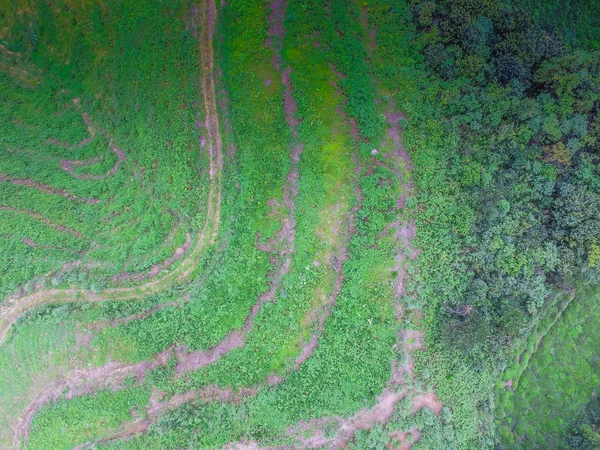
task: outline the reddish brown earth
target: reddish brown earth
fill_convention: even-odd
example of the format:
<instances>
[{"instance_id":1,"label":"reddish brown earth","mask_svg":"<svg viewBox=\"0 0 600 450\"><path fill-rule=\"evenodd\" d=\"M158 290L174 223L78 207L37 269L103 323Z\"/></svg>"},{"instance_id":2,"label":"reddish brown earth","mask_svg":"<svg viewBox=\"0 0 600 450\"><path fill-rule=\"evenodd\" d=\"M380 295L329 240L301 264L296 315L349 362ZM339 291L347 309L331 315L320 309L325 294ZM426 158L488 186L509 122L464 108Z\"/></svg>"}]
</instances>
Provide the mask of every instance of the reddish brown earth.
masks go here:
<instances>
[{"instance_id":1,"label":"reddish brown earth","mask_svg":"<svg viewBox=\"0 0 600 450\"><path fill-rule=\"evenodd\" d=\"M419 394L412 400L411 413L415 414L421 409L425 407L430 408L435 414L439 414L442 411L443 405L436 397L434 392L429 392L425 394Z\"/></svg>"},{"instance_id":2,"label":"reddish brown earth","mask_svg":"<svg viewBox=\"0 0 600 450\"><path fill-rule=\"evenodd\" d=\"M400 120L407 118L400 112L395 110L392 98L390 96L389 103L389 111L386 115L386 120L388 124L387 138L392 142L394 150L392 155L382 155L393 162L393 164L386 164L390 170L394 173L404 178L404 185L402 194L397 201L396 206L400 212L405 209L406 199L413 194L413 189L412 172L413 166L410 157L404 148L401 135ZM395 237L398 247L395 259L395 265L393 270L397 273L395 284L396 297L399 301L403 295L406 295L406 278L407 276L405 267L407 258L414 259L418 256L419 252L413 247L412 242L416 234L416 228L413 220L409 219L403 221L399 220L389 225L384 231L385 234L390 228L395 229ZM392 169L393 166L403 166L404 170L402 175L398 169Z\"/></svg>"},{"instance_id":3,"label":"reddish brown earth","mask_svg":"<svg viewBox=\"0 0 600 450\"><path fill-rule=\"evenodd\" d=\"M400 119L406 120L406 116L402 113L395 110L393 99L390 96L389 101L390 112L386 113L386 120L388 124L387 136L392 140L395 149L394 151L393 158L403 163L405 172L408 178L405 182L404 187L404 192L398 200L397 207L403 209L405 206L406 199L413 194L414 188L411 173L412 175L413 165L409 155L404 148L401 134Z\"/></svg>"}]
</instances>

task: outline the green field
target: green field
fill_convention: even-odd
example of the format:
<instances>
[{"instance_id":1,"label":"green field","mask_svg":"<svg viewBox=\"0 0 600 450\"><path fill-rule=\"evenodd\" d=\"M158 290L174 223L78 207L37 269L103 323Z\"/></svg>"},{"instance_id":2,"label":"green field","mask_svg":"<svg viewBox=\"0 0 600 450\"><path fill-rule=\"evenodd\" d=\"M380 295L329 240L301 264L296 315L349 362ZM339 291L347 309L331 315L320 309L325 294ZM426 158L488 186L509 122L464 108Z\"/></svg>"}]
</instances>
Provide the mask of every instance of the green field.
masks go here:
<instances>
[{"instance_id":1,"label":"green field","mask_svg":"<svg viewBox=\"0 0 600 450\"><path fill-rule=\"evenodd\" d=\"M523 448L570 448L568 437L587 404L597 397L597 390L600 385L600 368L598 364L598 344L594 331L597 327L598 305L598 290L584 290L577 295L577 300L570 303L554 326L538 342L539 347L522 374L518 379L513 379L512 386L502 387L513 392L512 396L506 394L507 405L502 414L503 418L501 432L503 440L507 445Z\"/></svg>"},{"instance_id":2,"label":"green field","mask_svg":"<svg viewBox=\"0 0 600 450\"><path fill-rule=\"evenodd\" d=\"M97 0L0 0L0 449L245 449L274 448L377 449L596 448L600 421L595 336L600 257L600 58L597 53L597 12L583 0L572 0L564 11L553 3L488 0L305 0Z\"/></svg>"}]
</instances>

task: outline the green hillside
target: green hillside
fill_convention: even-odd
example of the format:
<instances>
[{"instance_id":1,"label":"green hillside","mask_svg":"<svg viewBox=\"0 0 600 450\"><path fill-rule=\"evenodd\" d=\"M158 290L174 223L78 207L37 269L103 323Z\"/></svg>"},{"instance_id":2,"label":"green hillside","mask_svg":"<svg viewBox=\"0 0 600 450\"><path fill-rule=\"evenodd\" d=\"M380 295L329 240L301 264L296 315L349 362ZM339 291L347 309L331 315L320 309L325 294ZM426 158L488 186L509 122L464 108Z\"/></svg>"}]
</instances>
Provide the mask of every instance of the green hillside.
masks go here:
<instances>
[{"instance_id":1,"label":"green hillside","mask_svg":"<svg viewBox=\"0 0 600 450\"><path fill-rule=\"evenodd\" d=\"M227 0L0 0L0 449L425 449L600 448L600 422L597 330L600 268L600 12L594 1L561 2L481 0Z\"/></svg>"}]
</instances>

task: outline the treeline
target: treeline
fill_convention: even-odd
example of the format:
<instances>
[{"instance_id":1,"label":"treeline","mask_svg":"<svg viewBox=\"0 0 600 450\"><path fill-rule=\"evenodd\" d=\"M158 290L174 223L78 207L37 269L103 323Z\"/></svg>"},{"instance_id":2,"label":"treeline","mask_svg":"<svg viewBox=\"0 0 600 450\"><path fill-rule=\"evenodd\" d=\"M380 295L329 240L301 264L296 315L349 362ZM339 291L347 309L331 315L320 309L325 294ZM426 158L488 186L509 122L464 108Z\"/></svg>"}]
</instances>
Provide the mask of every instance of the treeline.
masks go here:
<instances>
[{"instance_id":1,"label":"treeline","mask_svg":"<svg viewBox=\"0 0 600 450\"><path fill-rule=\"evenodd\" d=\"M600 399L595 395L586 406L580 416L573 420L568 430L566 444L570 450L592 450L600 447L600 435L597 430L600 425Z\"/></svg>"},{"instance_id":2,"label":"treeline","mask_svg":"<svg viewBox=\"0 0 600 450\"><path fill-rule=\"evenodd\" d=\"M564 38L551 27L538 25L528 10L487 0L441 1L412 2L412 14L427 73L442 84L439 101L445 117L444 129L456 137L456 150L448 162L452 182L462 208L460 224L448 231L461 241L460 267L468 281L462 287L462 295L440 306L440 335L449 344L471 354L510 343L514 337L525 335L532 317L542 310L557 289L569 290L575 280L593 283L599 282L600 244L597 237L600 230L600 180L599 157L600 62L597 54L580 50L569 50Z\"/></svg>"},{"instance_id":3,"label":"treeline","mask_svg":"<svg viewBox=\"0 0 600 450\"><path fill-rule=\"evenodd\" d=\"M564 36L566 41L572 46L596 50L600 49L600 3L595 0L513 0L514 4L524 7L543 25L550 26L554 28Z\"/></svg>"}]
</instances>

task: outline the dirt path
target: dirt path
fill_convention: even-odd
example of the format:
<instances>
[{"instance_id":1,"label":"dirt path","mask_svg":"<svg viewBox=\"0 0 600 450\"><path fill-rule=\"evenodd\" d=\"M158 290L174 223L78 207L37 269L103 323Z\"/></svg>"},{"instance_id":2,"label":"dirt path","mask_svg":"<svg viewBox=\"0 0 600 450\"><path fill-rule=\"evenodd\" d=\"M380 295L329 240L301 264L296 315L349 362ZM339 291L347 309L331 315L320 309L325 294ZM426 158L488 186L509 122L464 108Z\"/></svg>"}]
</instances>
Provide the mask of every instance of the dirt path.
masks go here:
<instances>
[{"instance_id":1,"label":"dirt path","mask_svg":"<svg viewBox=\"0 0 600 450\"><path fill-rule=\"evenodd\" d=\"M167 412L175 409L187 403L195 402L202 403L216 402L227 403L239 403L245 398L256 395L261 387L244 388L234 391L228 388L222 388L212 385L202 389L189 391L181 394L176 394L165 400L160 399L164 394L161 392L154 392L150 400L150 404L146 410L144 418L136 419L130 422L124 424L113 434L98 441L104 443L132 437L143 433ZM97 443L95 442L87 442L77 446L73 450L81 450L91 448Z\"/></svg>"},{"instance_id":2,"label":"dirt path","mask_svg":"<svg viewBox=\"0 0 600 450\"><path fill-rule=\"evenodd\" d=\"M155 356L152 360L123 365L114 361L104 366L90 369L76 369L46 388L30 403L16 427L12 448L17 449L25 445L28 439L32 420L36 413L47 404L62 398L69 399L107 388L122 388L127 377L133 375L139 382L144 378L149 370L166 365L169 359L175 355L178 359L178 372L183 365L189 371L216 353L213 349L202 352L183 353L180 349L169 348ZM175 280L184 279L193 269L193 264L206 246L213 244L216 238L219 221L220 203L220 180L222 164L221 152L222 148L216 105L213 72L213 53L212 40L214 36L216 15L214 1L204 0L202 7L203 25L201 29L200 43L203 72L202 84L206 114L206 126L209 136L208 144L211 156L210 169L211 186L209 196L209 206L205 226L191 256L195 254L195 258L188 257L186 261L190 266L181 271L181 266L170 274L179 272ZM78 290L42 291L25 299L36 299L36 305L56 300L57 295L86 295L82 300L93 301L101 301L112 293L126 293L131 295L132 300L163 285L153 282L136 288L126 289L112 289L96 294ZM149 411L147 422L137 421L134 425L135 432L143 432L149 425L153 417L158 417L165 410L185 401L190 397L184 395L181 399L177 396ZM229 347L234 348L235 338L224 339L218 348ZM250 325L260 305L256 304L247 321ZM65 301L74 301L66 298Z\"/></svg>"},{"instance_id":3,"label":"dirt path","mask_svg":"<svg viewBox=\"0 0 600 450\"><path fill-rule=\"evenodd\" d=\"M126 367L119 367L119 363L110 363L102 367L91 369L77 369L71 372L63 378L58 380L51 385L46 386L44 390L29 404L14 431L13 450L25 447L28 439L32 420L36 413L47 404L61 398L70 399L95 392L98 386L105 388L117 388L123 385L128 376L133 375L140 381L149 370L165 365L170 357L171 352L165 352L152 361L146 361Z\"/></svg>"},{"instance_id":4,"label":"dirt path","mask_svg":"<svg viewBox=\"0 0 600 450\"><path fill-rule=\"evenodd\" d=\"M87 160L61 160L60 165L61 169L67 172L73 177L82 180L101 180L116 174L121 164L125 159L125 154L116 144L112 135L105 130L100 130L107 140L111 149L117 155L117 160L114 164L111 170L101 175L79 174L74 170L79 167L87 167L99 162L102 158L96 157ZM97 131L93 124L90 116L86 113L82 113L82 118L86 125L88 131L89 137L84 139L76 144L70 144L52 138L47 140L46 143L63 147L69 149L81 148L93 141L97 135ZM72 100L76 109L80 110L80 99L76 98Z\"/></svg>"},{"instance_id":5,"label":"dirt path","mask_svg":"<svg viewBox=\"0 0 600 450\"><path fill-rule=\"evenodd\" d=\"M303 147L302 143L296 142L291 145L291 165L283 189L282 202L288 209L288 215L282 218L282 228L271 241L265 245L275 253L273 260L274 265L270 289L259 297L258 301L254 304L242 328L233 330L216 345L208 350L189 352L186 347L171 348L161 353L150 361L133 365L121 366L114 364L109 367L81 371L69 379L79 379L79 384L58 380L58 385L41 395L40 399L33 402L25 416L20 432L21 436L27 436L32 416L46 403L57 399L49 393L67 392L67 397L97 391L100 380L103 388L111 387L116 388L121 386L126 374L133 375L140 381L144 377L147 370L163 365L174 355L176 362L176 375L180 376L214 363L234 349L243 347L247 337L263 304L273 300L282 278L290 269L295 239L295 199L298 194L299 162ZM203 389L176 395L169 399L162 401L155 399L143 420L139 419L123 425L116 434L104 441L118 439L142 433L164 413L185 403L193 401L238 401L245 397L254 395L265 386L273 386L283 382L285 378L273 373L256 386L244 389L235 393L228 389L218 389L213 386ZM299 122L295 116L297 108L294 98L289 69L281 70L282 62L279 43L284 38L282 23L286 7L284 1L273 1L271 5L272 11L270 16L269 43L274 52L273 64L281 77L284 88L284 105L286 120L295 140L297 140ZM312 354L330 311L326 310L319 320L319 333L304 346L293 367L289 369L288 374L300 367ZM333 291L330 296L330 307L334 302L341 289L342 277L342 267L348 253L344 244L334 267L337 277ZM360 200L352 211L348 229L354 230L354 216L360 207ZM202 10L206 11L206 3Z\"/></svg>"},{"instance_id":6,"label":"dirt path","mask_svg":"<svg viewBox=\"0 0 600 450\"><path fill-rule=\"evenodd\" d=\"M413 353L424 348L422 341L424 336L422 332L411 329L405 329L399 333L397 347L405 356L405 363L401 367L394 361L392 365L392 374L385 389L376 399L375 405L371 408L365 408L348 418L336 416L316 419L290 428L287 432L288 436L298 440L295 448L310 449L318 448L337 449L345 449L358 430L369 429L378 424L385 425L392 415L397 403L407 397L411 403L411 413L415 414L420 408L428 407L436 414L441 413L442 405L433 392L423 393L414 388L409 387L414 380L414 364ZM395 283L397 320L401 321L405 313L401 299L406 295L405 285L407 273L405 267L407 260L416 258L418 253L411 244L415 234L414 222L407 220L399 220L385 228L396 230L394 235L398 245L394 269L398 274ZM413 189L411 175L412 165L409 156L402 146L399 119L404 116L394 110L393 102L390 102L390 113L386 115L388 126L388 138L392 140L395 149L392 155L386 155L396 165L403 165L406 172L402 193L397 202L397 208L401 214L404 209L406 200ZM406 440L408 433L417 441L420 436L419 430L415 428L406 433L396 432L390 434L390 438L400 439L404 449L409 449L411 445ZM228 449L261 448L255 441L229 445ZM338 429L334 436L324 431L332 426ZM318 341L318 334L311 339L315 348ZM305 349L308 358L312 352L310 347ZM304 361L299 359L296 369Z\"/></svg>"},{"instance_id":7,"label":"dirt path","mask_svg":"<svg viewBox=\"0 0 600 450\"><path fill-rule=\"evenodd\" d=\"M396 110L391 96L389 99L389 112L385 115L388 126L387 136L393 143L394 150L392 155L383 155L393 160L396 165L401 164L405 170L403 175L397 169L394 173L405 177L403 191L396 203L396 207L401 211L405 209L407 198L413 194L413 188L412 172L413 166L410 157L404 148L401 136L400 119L406 120L404 114ZM407 258L414 259L418 256L418 252L412 247L412 240L415 238L416 232L415 222L411 219L403 220L399 220L391 224L391 228L395 230L395 238L398 246L395 258L395 263L394 270L397 274L395 282L396 299L400 300L402 296L406 294L406 272L405 263Z\"/></svg>"},{"instance_id":8,"label":"dirt path","mask_svg":"<svg viewBox=\"0 0 600 450\"><path fill-rule=\"evenodd\" d=\"M88 160L61 160L60 165L61 169L67 172L73 177L82 180L101 180L116 174L121 164L125 159L124 153L116 144L112 135L105 130L99 130L106 138L112 151L116 154L117 160L111 170L101 175L79 174L74 170L79 167L88 167L100 161L101 157L95 157ZM87 128L89 136L76 144L71 144L52 138L48 139L46 143L63 147L69 149L81 148L93 141L97 135L97 131L93 124L90 116L86 113L82 113L82 118ZM80 99L76 98L72 100L76 109L80 110Z\"/></svg>"},{"instance_id":9,"label":"dirt path","mask_svg":"<svg viewBox=\"0 0 600 450\"><path fill-rule=\"evenodd\" d=\"M231 351L244 346L248 335L254 326L254 321L264 304L274 300L283 278L289 271L291 267L292 257L295 252L296 222L295 217L295 200L298 194L299 168L300 157L305 146L300 142L291 142L291 165L283 187L281 202L288 212L286 216L281 217L281 228L269 242L256 245L257 247L273 254L271 258L273 269L269 276L271 280L269 289L259 297L258 301L253 305L242 327L231 332L214 347L206 351L198 352L189 352L185 347L177 349L177 361L176 372L179 376L187 372L199 369L216 361ZM273 65L280 75L284 89L284 108L287 122L293 137L293 141L297 141L299 121L295 116L297 108L293 93L289 69L282 70L281 46L280 41L284 36L282 24L286 4L280 0L274 0L271 4L272 11L269 18L268 44L274 52ZM273 200L274 207L278 206L279 202Z\"/></svg>"},{"instance_id":10,"label":"dirt path","mask_svg":"<svg viewBox=\"0 0 600 450\"><path fill-rule=\"evenodd\" d=\"M64 189L60 189L26 178L16 178L0 173L0 182L8 182L15 185L23 185L45 193L57 195L64 197L71 200L82 202L88 204L97 204L101 202L101 199L79 197Z\"/></svg>"},{"instance_id":11,"label":"dirt path","mask_svg":"<svg viewBox=\"0 0 600 450\"><path fill-rule=\"evenodd\" d=\"M208 211L205 224L193 251L179 267L165 277L135 288L111 289L95 294L88 291L74 289L66 290L41 291L33 295L15 300L9 308L2 309L2 322L0 322L0 343L5 339L11 324L24 312L38 305L55 302L84 301L100 301L111 299L115 294L119 300L135 299L157 291L167 286L170 281L184 280L193 269L196 261L208 245L212 245L216 239L219 222L221 189L222 147L216 103L213 73L213 40L216 14L214 1L209 2L205 0L203 4L203 23L200 40L200 50L203 70L202 81L202 88L206 113L206 126L209 136L208 145L211 157L210 166L210 176L211 180ZM13 448L17 449L28 440L31 422L36 412L46 404L59 398L66 392L67 399L95 391L99 383L104 387L122 385L128 375L134 374L140 379L152 368L164 366L173 353L172 348L161 353L151 361L146 361L132 365L122 366L117 363L111 363L100 368L75 370L64 379L60 380L40 394L28 407L15 431Z\"/></svg>"},{"instance_id":12,"label":"dirt path","mask_svg":"<svg viewBox=\"0 0 600 450\"><path fill-rule=\"evenodd\" d=\"M344 235L338 252L332 260L332 268L336 275L333 288L329 295L327 302L318 316L316 325L309 340L303 347L295 362L294 369L298 370L303 363L310 358L318 346L319 342L325 331L325 323L330 316L340 294L341 294L343 281L343 267L348 258L348 245L352 237L356 232L356 227L355 222L357 214L362 208L364 197L361 189L357 181L354 191L356 202L355 206L352 208L348 217L348 224L347 231ZM341 103L336 111L350 127L355 147L355 155L358 150L358 139L359 133L355 121L348 118L344 111L344 107L345 103ZM359 177L363 168L358 164L354 155L355 171L355 177ZM332 71L340 78L344 77L332 67ZM343 95L340 87L336 85L336 89L339 95ZM341 223L335 226L341 227Z\"/></svg>"},{"instance_id":13,"label":"dirt path","mask_svg":"<svg viewBox=\"0 0 600 450\"><path fill-rule=\"evenodd\" d=\"M393 361L390 379L385 389L377 398L374 406L359 411L354 415L346 419L339 417L317 419L291 428L288 432L289 437L298 439L296 448L318 448L339 449L346 448L358 430L371 428L377 424L386 424L394 412L396 404L407 397L411 404L411 413L415 413L422 408L429 408L436 414L440 413L442 405L432 392L424 393L415 388L410 387L414 380L414 364L413 353L418 350L423 350L423 333L413 329L405 329L399 333L397 346L405 355L405 363L401 366ZM419 252L411 245L415 235L415 225L410 219L395 221L388 229L393 229L398 246L394 269L398 274L395 284L397 304L397 317L399 321L406 315L400 299L407 293L405 287L407 274L405 268L407 261L416 257ZM395 151L388 157L403 166L407 176L402 194L398 199L397 206L399 210L403 210L412 190L412 180L410 174L412 166L409 156L403 148L401 138L400 119L405 117L397 111L390 104L391 111L386 117L389 125L388 136L393 142ZM318 343L320 332L329 313L327 310L319 320L317 331L301 351L291 372L299 369L312 354ZM420 430L415 427L405 432L395 431L390 433L390 439L394 438L400 441L403 449L409 449L412 445L408 438L410 434L413 443L420 439ZM285 2L281 0L272 0L271 7L273 11L269 28L277 34L284 33L276 17L283 17ZM134 422L125 426L114 438L121 438L144 432L158 416L152 416L151 421L141 424ZM187 401L205 401L205 395L201 390L183 394L173 401L174 408ZM244 396L254 395L261 387L278 385L286 379L275 374L254 388L247 388ZM227 445L223 449L256 449L263 448L257 442L245 441ZM205 356L205 365L216 360L231 343L223 343L222 347L215 347L213 353ZM211 401L232 402L233 394L230 390L227 394L210 397ZM340 290L342 278L338 276L335 283L336 289L330 295L329 302L335 302L336 292ZM163 401L156 410L162 413L170 409L171 401ZM325 428L333 424L338 427L334 437L325 432ZM231 341L243 346L243 335L231 335ZM340 275L341 269L335 271ZM349 228L353 228L352 221ZM185 399L182 403L178 399Z\"/></svg>"},{"instance_id":14,"label":"dirt path","mask_svg":"<svg viewBox=\"0 0 600 450\"><path fill-rule=\"evenodd\" d=\"M146 279L156 278L159 274L168 269L178 261L182 259L186 253L190 250L192 242L190 233L186 233L185 240L182 246L176 248L173 254L163 261L153 264L149 270L138 272L123 272L118 274L113 277L113 281L116 286L126 282L135 281L140 282Z\"/></svg>"},{"instance_id":15,"label":"dirt path","mask_svg":"<svg viewBox=\"0 0 600 450\"><path fill-rule=\"evenodd\" d=\"M61 397L66 391L66 399L97 390L99 382L104 387L122 385L127 375L134 374L140 381L148 370L165 364L173 354L177 359L177 371L179 375L215 362L226 353L243 345L262 304L273 299L281 278L289 271L295 236L294 200L298 187L298 164L303 148L300 143L292 148L292 162L282 200L290 212L282 220L282 227L271 247L278 248L276 268L270 290L261 296L253 307L243 327L232 332L213 348L203 352L188 352L183 349L170 349L158 355L153 360L123 367L112 365L71 374L57 386L46 390L30 405L17 431L16 449L22 440L27 438L31 421L36 412L47 403ZM406 386L413 376L412 352L422 348L420 331L406 330L400 334L398 344L407 354L406 363L401 367L394 363L390 381L372 408L362 410L349 418L316 419L308 424L302 424L289 431L291 436L318 428L310 437L300 439L302 448L344 448L358 429L368 429L379 423L385 424L393 413L395 405L410 393ZM166 400L154 396L144 418L123 425L116 434L102 442L133 436L144 432L166 412L191 401L205 402L209 401L238 402L243 398L254 395L265 386L273 386L285 380L274 374L258 385L235 392L213 386L176 395ZM209 82L203 77L203 90L207 115L211 156L211 192L209 196L209 211L201 239L214 242L219 219L221 151L220 137L216 140L219 130L214 102L214 81L211 74ZM394 223L399 249L395 267L399 268L395 291L399 299L404 293L404 281L406 274L403 268L407 257L414 258L417 254L410 244L414 234L414 223ZM281 74L285 90L285 104L286 118L295 138L299 123L295 117L296 106L293 100L289 69L281 70L281 60L275 56L274 63ZM327 307L318 322L317 331L301 351L292 370L297 370L312 355L330 312ZM272 0L271 7L270 34L278 39L283 37L282 22L286 3L281 0ZM201 42L206 33L212 39L216 14L214 0L204 0L202 4L203 23L210 25L201 27ZM397 124L390 123L390 138L397 144L395 156L404 160L406 170L410 171L410 160L402 148ZM442 407L432 394L413 396L413 411L425 406L436 410ZM345 252L345 245L334 269L338 276L328 302L333 304L342 284L342 269ZM340 426L335 437L325 436L323 427L332 421ZM361 192L355 192L358 202L352 212L349 224L349 233L353 232L354 226L353 218L360 208ZM409 178L397 206L403 208L412 185ZM203 50L202 63L206 73L213 73L211 44L211 62L206 61ZM228 448L259 448L255 443L228 446ZM90 301L101 301L104 292L118 292L127 290L112 289L98 294ZM211 87L212 99L207 94L207 86ZM398 143L394 137L394 129L398 134ZM418 429L410 433L418 437ZM61 292L80 292L75 289ZM398 315L402 315L402 308L398 308ZM353 136L358 134L353 127Z\"/></svg>"},{"instance_id":16,"label":"dirt path","mask_svg":"<svg viewBox=\"0 0 600 450\"><path fill-rule=\"evenodd\" d=\"M302 347L292 367L288 370L287 375L300 369L312 356L317 347L324 333L326 320L331 316L332 310L342 290L343 280L343 266L349 256L347 250L350 239L356 232L355 222L357 214L362 207L364 196L357 181L354 191L356 201L347 218L348 222L347 229L332 260L331 265L336 277L327 301L319 313L315 328L310 338ZM384 414L392 415L393 405L402 397L396 398L396 393L386 394L376 406L373 411L367 412L361 411L361 415L347 421L339 417L333 419L347 429L337 435L336 439L340 439L348 433L353 436L353 426L362 426L367 422L372 421ZM325 437L324 431L320 430L316 434L301 443L301 448L318 448L327 444L331 444L331 439ZM344 103L342 103L337 110L338 115L343 118L345 123L349 126L356 150L358 146L359 133L355 121L347 117L343 109ZM244 449L267 449L252 441L233 443L223 446L223 450ZM291 437L295 437L297 432L303 434L311 428L311 426L326 425L324 421L318 419L307 424L302 424L297 428L289 428L288 433ZM269 386L274 386L283 382L286 378L279 376L270 376ZM355 177L359 177L363 170L354 157ZM272 7L284 7L285 3L280 0L276 0L271 3ZM335 67L331 66L332 72L339 78L343 78L343 74L336 71ZM284 17L284 10L276 13L279 17ZM341 90L336 84L332 83L341 96ZM341 230L342 226L340 215L340 223L334 226ZM291 447L269 447L270 450Z\"/></svg>"},{"instance_id":17,"label":"dirt path","mask_svg":"<svg viewBox=\"0 0 600 450\"><path fill-rule=\"evenodd\" d=\"M135 300L185 282L196 266L197 262L209 246L214 244L218 231L220 219L222 152L222 142L220 132L215 90L213 58L213 39L215 31L215 20L216 12L214 3L205 4L204 25L201 29L200 44L201 65L203 69L201 81L208 135L207 147L210 153L210 190L205 224L192 250L184 260L171 272L139 286L123 288L113 288L94 293L88 290L76 288L68 289L42 290L21 298L14 297L6 300L0 305L0 345L4 342L12 325L19 316L40 305L52 303L85 302L99 302L109 300Z\"/></svg>"}]
</instances>

